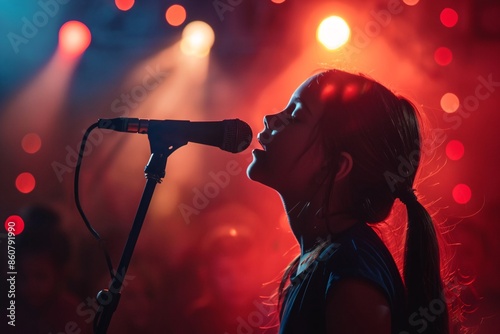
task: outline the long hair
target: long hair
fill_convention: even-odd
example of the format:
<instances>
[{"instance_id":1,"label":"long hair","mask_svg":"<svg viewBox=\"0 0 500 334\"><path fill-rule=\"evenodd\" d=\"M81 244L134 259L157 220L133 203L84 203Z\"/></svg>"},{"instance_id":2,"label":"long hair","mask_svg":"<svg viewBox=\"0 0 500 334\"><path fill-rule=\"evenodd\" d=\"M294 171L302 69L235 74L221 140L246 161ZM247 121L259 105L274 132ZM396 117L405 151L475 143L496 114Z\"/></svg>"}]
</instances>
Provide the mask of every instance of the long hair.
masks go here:
<instances>
[{"instance_id":1,"label":"long hair","mask_svg":"<svg viewBox=\"0 0 500 334\"><path fill-rule=\"evenodd\" d=\"M321 104L324 108L318 129L323 140L325 151L329 157L332 173L323 208L328 211L339 152L348 152L353 158L353 167L349 177L350 190L346 201L352 215L359 220L369 223L376 223L384 221L390 212L397 197L406 203L408 219L404 256L403 276L407 294L407 304L410 326L412 313L424 309L434 308L439 310L434 319L428 322L424 330L419 326L420 333L449 333L448 307L444 299L443 282L441 278L439 247L433 222L428 212L418 201L413 192L415 177L420 164L421 146L421 136L418 112L414 105L404 98L396 95L380 84L366 77L337 70L330 70L318 74L312 84L318 84ZM298 263L297 259L291 263L284 275L278 291L280 307L290 277Z\"/></svg>"}]
</instances>

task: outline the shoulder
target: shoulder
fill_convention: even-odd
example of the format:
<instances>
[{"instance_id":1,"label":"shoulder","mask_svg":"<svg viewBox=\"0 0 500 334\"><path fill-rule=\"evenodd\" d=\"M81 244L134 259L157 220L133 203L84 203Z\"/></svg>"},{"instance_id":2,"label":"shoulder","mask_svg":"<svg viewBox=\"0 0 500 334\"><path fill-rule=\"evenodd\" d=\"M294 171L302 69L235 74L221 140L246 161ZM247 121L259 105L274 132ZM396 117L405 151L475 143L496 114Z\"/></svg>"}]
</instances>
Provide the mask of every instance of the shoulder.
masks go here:
<instances>
[{"instance_id":1,"label":"shoulder","mask_svg":"<svg viewBox=\"0 0 500 334\"><path fill-rule=\"evenodd\" d=\"M326 295L330 294L330 290L338 290L337 285L349 282L365 282L368 287L372 287L378 292L382 293L389 302L392 310L394 310L404 303L404 289L400 274L392 256L385 246L382 241L370 227L365 225L357 228L351 233L347 234L336 240L330 251L326 250L324 256L320 256L318 260L323 261L323 274L327 276Z\"/></svg>"},{"instance_id":2,"label":"shoulder","mask_svg":"<svg viewBox=\"0 0 500 334\"><path fill-rule=\"evenodd\" d=\"M387 265L392 265L394 260L384 244L372 229L364 223L360 223L355 226L345 233L335 239L329 247L325 248L318 258L319 261L324 263L326 267L334 271L358 272L360 274L372 274L372 270L382 270L386 269Z\"/></svg>"},{"instance_id":3,"label":"shoulder","mask_svg":"<svg viewBox=\"0 0 500 334\"><path fill-rule=\"evenodd\" d=\"M378 334L387 333L391 333L391 313L389 303L383 292L373 284L365 280L359 279L345 279L338 282L328 293L326 305L326 323L327 333L335 333L340 334L347 333L351 334L362 333L373 333Z\"/></svg>"},{"instance_id":4,"label":"shoulder","mask_svg":"<svg viewBox=\"0 0 500 334\"><path fill-rule=\"evenodd\" d=\"M391 271L396 267L392 256L383 242L373 230L371 227L363 223L359 223L348 231L332 241L331 245L325 248L318 258L319 262L323 262L327 269L336 272L343 272L347 274L356 274L353 276L380 276L380 272Z\"/></svg>"}]
</instances>

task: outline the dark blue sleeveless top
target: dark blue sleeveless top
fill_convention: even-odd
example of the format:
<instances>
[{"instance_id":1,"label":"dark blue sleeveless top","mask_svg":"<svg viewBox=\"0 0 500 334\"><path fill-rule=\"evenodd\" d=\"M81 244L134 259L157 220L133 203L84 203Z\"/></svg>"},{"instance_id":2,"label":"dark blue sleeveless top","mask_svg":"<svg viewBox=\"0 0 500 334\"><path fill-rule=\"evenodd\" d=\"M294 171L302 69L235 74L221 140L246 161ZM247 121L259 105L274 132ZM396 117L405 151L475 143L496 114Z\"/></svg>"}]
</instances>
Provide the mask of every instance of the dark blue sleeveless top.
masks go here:
<instances>
[{"instance_id":1,"label":"dark blue sleeveless top","mask_svg":"<svg viewBox=\"0 0 500 334\"><path fill-rule=\"evenodd\" d=\"M405 291L402 280L396 265L389 251L372 228L364 223L358 223L340 234L321 250L316 260L298 275L292 274L289 286L284 296L281 314L280 334L317 334L326 333L326 298L330 290L340 279L351 278L362 279L371 283L382 291L387 299L391 311L392 333L400 333L408 322L405 303Z\"/></svg>"}]
</instances>

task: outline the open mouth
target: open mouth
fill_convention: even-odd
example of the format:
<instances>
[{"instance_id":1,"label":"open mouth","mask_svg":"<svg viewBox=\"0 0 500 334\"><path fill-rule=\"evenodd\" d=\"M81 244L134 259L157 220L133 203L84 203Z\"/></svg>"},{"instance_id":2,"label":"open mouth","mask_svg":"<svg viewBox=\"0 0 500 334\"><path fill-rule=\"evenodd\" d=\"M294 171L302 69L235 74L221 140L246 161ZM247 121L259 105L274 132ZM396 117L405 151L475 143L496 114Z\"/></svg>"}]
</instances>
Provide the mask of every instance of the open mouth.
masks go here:
<instances>
[{"instance_id":1,"label":"open mouth","mask_svg":"<svg viewBox=\"0 0 500 334\"><path fill-rule=\"evenodd\" d=\"M264 145L261 138L261 134L260 132L257 136L257 140L262 147L265 152L266 150L266 148L265 143Z\"/></svg>"}]
</instances>

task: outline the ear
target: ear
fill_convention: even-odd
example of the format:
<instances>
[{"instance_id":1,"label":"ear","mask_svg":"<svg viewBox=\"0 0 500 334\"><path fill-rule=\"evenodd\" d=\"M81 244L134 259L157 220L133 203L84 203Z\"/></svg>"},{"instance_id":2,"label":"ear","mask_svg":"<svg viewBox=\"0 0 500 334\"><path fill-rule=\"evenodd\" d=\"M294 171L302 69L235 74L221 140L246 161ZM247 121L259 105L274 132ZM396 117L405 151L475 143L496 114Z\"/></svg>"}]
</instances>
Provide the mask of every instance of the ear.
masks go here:
<instances>
[{"instance_id":1,"label":"ear","mask_svg":"<svg viewBox=\"0 0 500 334\"><path fill-rule=\"evenodd\" d=\"M353 167L353 161L352 157L349 153L345 152L341 152L339 156L338 167L338 171L335 177L335 182L336 182L344 178L349 175Z\"/></svg>"}]
</instances>

